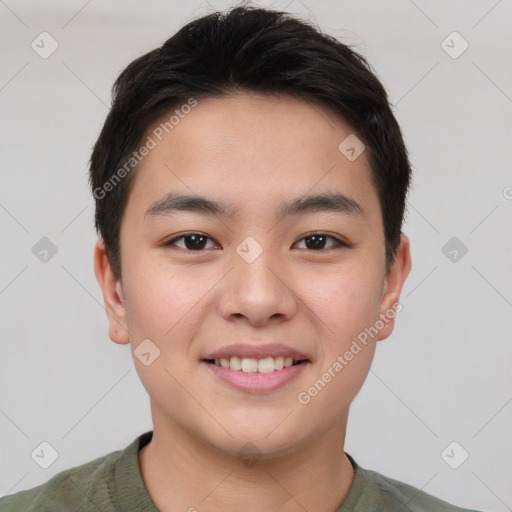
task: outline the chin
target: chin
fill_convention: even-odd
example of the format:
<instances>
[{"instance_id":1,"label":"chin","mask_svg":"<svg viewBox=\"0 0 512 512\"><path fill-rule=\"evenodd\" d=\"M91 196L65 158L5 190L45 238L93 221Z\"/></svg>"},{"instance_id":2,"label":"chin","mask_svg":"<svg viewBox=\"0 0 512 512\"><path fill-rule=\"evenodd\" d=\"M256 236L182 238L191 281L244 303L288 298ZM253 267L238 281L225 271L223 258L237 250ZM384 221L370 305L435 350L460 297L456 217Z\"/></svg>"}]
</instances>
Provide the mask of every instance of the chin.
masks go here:
<instances>
[{"instance_id":1,"label":"chin","mask_svg":"<svg viewBox=\"0 0 512 512\"><path fill-rule=\"evenodd\" d=\"M275 427L278 422L270 426L255 428L255 425L245 427L241 424L237 425L237 430L229 429L232 437L224 432L221 438L209 439L206 441L212 444L219 450L229 456L238 458L243 462L255 460L271 460L297 452L303 446L307 443L307 436L304 435L304 430L291 432L290 429Z\"/></svg>"}]
</instances>

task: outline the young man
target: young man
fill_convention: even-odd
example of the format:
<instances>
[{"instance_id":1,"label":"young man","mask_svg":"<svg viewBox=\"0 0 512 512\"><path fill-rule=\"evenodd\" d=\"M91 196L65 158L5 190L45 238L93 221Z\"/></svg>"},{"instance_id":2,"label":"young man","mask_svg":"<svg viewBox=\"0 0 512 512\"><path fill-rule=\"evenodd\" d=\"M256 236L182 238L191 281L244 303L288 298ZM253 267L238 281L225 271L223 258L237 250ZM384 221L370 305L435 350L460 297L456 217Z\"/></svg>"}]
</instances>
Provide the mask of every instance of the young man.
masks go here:
<instances>
[{"instance_id":1,"label":"young man","mask_svg":"<svg viewBox=\"0 0 512 512\"><path fill-rule=\"evenodd\" d=\"M349 407L368 374L377 342L391 335L402 287L411 267L408 237L400 232L411 173L406 150L384 90L364 59L336 40L283 13L239 6L224 14L215 13L189 23L161 47L129 64L115 83L113 104L91 158L91 184L96 203L96 227L101 237L95 248L95 272L102 290L110 324L109 337L118 344L130 344L138 374L150 397L154 431L143 433L126 448L58 474L46 484L0 499L1 511L232 511L273 512L312 511L462 511L458 508L410 486L362 468L344 449Z\"/></svg>"}]
</instances>

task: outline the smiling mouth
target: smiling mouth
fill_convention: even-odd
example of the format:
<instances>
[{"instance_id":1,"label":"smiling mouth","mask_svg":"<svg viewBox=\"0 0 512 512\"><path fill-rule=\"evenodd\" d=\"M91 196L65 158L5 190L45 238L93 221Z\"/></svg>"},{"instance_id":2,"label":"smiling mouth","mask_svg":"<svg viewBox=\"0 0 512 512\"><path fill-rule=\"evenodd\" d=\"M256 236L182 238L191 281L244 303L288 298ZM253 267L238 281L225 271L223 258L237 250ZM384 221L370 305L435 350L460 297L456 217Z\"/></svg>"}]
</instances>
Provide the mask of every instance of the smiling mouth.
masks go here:
<instances>
[{"instance_id":1,"label":"smiling mouth","mask_svg":"<svg viewBox=\"0 0 512 512\"><path fill-rule=\"evenodd\" d=\"M243 358L236 356L228 358L212 359L205 359L204 361L211 364L235 371L240 371L248 373L269 373L282 370L289 367L307 363L309 359L297 360L290 357L285 357L281 356L275 357L267 357L262 359L248 358Z\"/></svg>"}]
</instances>

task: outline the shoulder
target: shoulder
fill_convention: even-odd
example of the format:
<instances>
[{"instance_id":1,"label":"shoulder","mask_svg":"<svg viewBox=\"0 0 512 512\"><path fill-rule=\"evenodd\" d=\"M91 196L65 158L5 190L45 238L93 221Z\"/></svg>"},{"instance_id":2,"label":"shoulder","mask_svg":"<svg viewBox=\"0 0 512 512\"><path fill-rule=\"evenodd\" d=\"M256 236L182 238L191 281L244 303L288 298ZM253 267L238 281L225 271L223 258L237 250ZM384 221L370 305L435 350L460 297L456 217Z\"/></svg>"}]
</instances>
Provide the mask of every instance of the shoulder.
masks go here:
<instances>
[{"instance_id":1,"label":"shoulder","mask_svg":"<svg viewBox=\"0 0 512 512\"><path fill-rule=\"evenodd\" d=\"M355 475L353 486L348 496L347 510L372 510L400 512L443 512L480 512L475 510L458 507L431 495L413 486L386 476L374 471L365 469L360 466L347 454L355 469ZM342 505L338 512L346 512Z\"/></svg>"},{"instance_id":2,"label":"shoulder","mask_svg":"<svg viewBox=\"0 0 512 512\"><path fill-rule=\"evenodd\" d=\"M391 500L395 501L403 507L399 509L405 512L430 512L435 509L438 512L477 512L477 511L456 506L431 495L417 488L403 482L393 479L372 471L367 471L383 493L387 495Z\"/></svg>"},{"instance_id":3,"label":"shoulder","mask_svg":"<svg viewBox=\"0 0 512 512\"><path fill-rule=\"evenodd\" d=\"M113 469L121 452L120 449L81 465L65 470L55 475L45 483L33 488L5 496L0 499L0 511L5 512L51 512L77 510L100 510L107 512L118 510L115 501L115 495L112 490L112 479Z\"/></svg>"}]
</instances>

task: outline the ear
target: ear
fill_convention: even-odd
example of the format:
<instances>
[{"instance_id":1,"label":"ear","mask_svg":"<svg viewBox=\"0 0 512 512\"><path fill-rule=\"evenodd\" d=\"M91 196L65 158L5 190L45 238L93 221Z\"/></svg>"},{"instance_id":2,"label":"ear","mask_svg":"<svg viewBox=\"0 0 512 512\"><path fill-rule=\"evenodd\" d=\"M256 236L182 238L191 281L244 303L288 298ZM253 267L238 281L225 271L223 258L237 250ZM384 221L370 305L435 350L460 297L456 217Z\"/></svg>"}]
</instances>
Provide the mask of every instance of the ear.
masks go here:
<instances>
[{"instance_id":1,"label":"ear","mask_svg":"<svg viewBox=\"0 0 512 512\"><path fill-rule=\"evenodd\" d=\"M380 308L380 319L383 320L384 326L379 332L377 339L382 340L386 339L392 332L394 328L395 316L402 288L411 268L410 246L408 237L402 233L400 239L400 243L397 249L394 262L392 266L388 271L384 282Z\"/></svg>"},{"instance_id":2,"label":"ear","mask_svg":"<svg viewBox=\"0 0 512 512\"><path fill-rule=\"evenodd\" d=\"M113 273L106 253L104 240L101 238L95 243L94 256L94 268L96 277L102 291L106 311L109 323L109 338L116 343L123 344L129 343L129 339L126 318L126 312L121 281L117 279Z\"/></svg>"}]
</instances>

